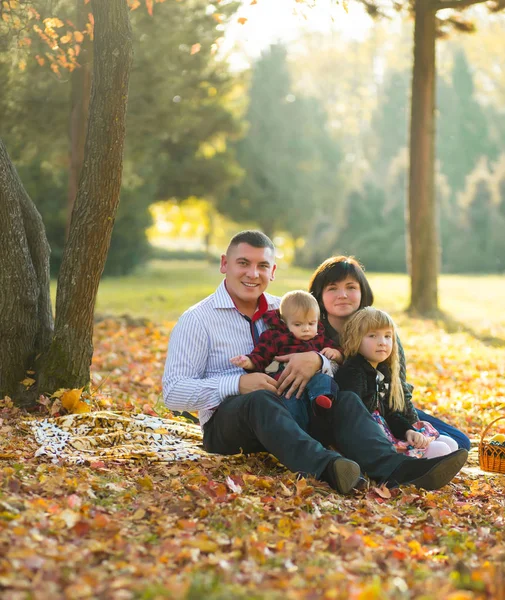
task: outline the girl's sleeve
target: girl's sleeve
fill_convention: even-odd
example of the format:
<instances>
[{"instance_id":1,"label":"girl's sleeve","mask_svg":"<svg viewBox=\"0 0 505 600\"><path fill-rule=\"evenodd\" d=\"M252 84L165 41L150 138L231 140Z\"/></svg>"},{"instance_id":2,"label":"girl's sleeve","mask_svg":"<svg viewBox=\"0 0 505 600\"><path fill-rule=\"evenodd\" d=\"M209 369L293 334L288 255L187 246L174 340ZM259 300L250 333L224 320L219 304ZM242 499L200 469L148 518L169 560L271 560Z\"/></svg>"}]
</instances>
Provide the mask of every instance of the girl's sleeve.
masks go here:
<instances>
[{"instance_id":1,"label":"girl's sleeve","mask_svg":"<svg viewBox=\"0 0 505 600\"><path fill-rule=\"evenodd\" d=\"M413 429L410 424L406 417L401 413L397 411L389 413L385 417L386 423L387 423L392 433L397 439L404 440L407 430Z\"/></svg>"}]
</instances>

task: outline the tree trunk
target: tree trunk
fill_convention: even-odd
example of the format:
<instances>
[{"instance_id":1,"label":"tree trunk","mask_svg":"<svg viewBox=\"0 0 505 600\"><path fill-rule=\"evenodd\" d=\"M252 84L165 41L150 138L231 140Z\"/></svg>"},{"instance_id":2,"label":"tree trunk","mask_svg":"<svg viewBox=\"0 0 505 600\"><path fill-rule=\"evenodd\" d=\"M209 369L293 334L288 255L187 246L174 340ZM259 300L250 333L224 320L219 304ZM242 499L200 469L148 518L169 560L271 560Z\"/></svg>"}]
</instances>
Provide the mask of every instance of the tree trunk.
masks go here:
<instances>
[{"instance_id":1,"label":"tree trunk","mask_svg":"<svg viewBox=\"0 0 505 600\"><path fill-rule=\"evenodd\" d=\"M434 189L434 180L435 158L434 152L435 134L435 75L436 71L435 52L436 30L436 12L430 0L415 0L414 58L411 111L410 144L410 169L408 215L409 251L408 261L410 269L411 285L411 298L409 310L422 315L435 314L438 310L438 293L437 284L440 255L437 216Z\"/></svg>"},{"instance_id":2,"label":"tree trunk","mask_svg":"<svg viewBox=\"0 0 505 600\"><path fill-rule=\"evenodd\" d=\"M26 377L26 370L30 368L36 355L47 350L51 340L53 325L49 288L49 255L50 251L41 217L25 190L1 140L0 143L0 246L1 250L0 257L0 398L9 395L15 397L21 396L25 388L18 383Z\"/></svg>"},{"instance_id":3,"label":"tree trunk","mask_svg":"<svg viewBox=\"0 0 505 600\"><path fill-rule=\"evenodd\" d=\"M129 77L132 59L132 37L126 0L92 0L93 13L95 22L94 41L93 77L84 163L58 280L55 332L49 353L42 360L39 382L41 391L51 392L60 387L82 387L89 383L90 375L89 370L93 353L92 340L94 307L99 283L108 251L120 193Z\"/></svg>"},{"instance_id":4,"label":"tree trunk","mask_svg":"<svg viewBox=\"0 0 505 600\"><path fill-rule=\"evenodd\" d=\"M86 35L81 45L81 51L79 55L79 67L74 70L71 75L71 105L69 131L69 173L67 201L66 238L68 238L73 207L77 193L80 175L84 158L84 151L86 138L91 86L92 42ZM83 0L76 0L76 28L80 31L85 29L88 19L89 5L85 5Z\"/></svg>"}]
</instances>

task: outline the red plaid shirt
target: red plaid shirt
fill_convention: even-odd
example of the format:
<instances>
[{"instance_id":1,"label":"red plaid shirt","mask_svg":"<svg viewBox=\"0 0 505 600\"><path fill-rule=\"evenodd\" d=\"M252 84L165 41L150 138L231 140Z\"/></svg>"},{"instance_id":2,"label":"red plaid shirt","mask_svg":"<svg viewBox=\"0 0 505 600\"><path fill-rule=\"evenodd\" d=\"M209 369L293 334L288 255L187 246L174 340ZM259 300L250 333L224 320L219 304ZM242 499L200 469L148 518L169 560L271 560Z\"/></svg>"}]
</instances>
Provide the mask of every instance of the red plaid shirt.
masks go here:
<instances>
[{"instance_id":1,"label":"red plaid shirt","mask_svg":"<svg viewBox=\"0 0 505 600\"><path fill-rule=\"evenodd\" d=\"M264 371L267 366L273 361L275 356L303 352L314 351L318 352L327 347L342 350L332 340L325 335L324 331L324 327L320 322L318 325L318 331L315 337L309 340L305 340L297 339L289 330L285 322L281 320L279 310L266 311L263 317L264 322L269 328L262 333L257 344L251 354L248 355L254 365L254 371Z\"/></svg>"}]
</instances>

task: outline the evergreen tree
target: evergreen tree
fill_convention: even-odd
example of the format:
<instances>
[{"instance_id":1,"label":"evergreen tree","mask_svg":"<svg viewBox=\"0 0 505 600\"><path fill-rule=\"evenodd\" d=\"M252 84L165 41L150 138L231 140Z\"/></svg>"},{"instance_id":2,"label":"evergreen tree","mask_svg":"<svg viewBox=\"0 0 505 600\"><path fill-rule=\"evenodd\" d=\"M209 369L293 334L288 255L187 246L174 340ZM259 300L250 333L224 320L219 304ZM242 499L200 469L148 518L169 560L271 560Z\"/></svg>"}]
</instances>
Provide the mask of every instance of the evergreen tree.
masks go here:
<instances>
[{"instance_id":1,"label":"evergreen tree","mask_svg":"<svg viewBox=\"0 0 505 600\"><path fill-rule=\"evenodd\" d=\"M315 222L334 205L339 178L340 149L326 132L326 116L318 100L293 94L285 47L273 44L254 65L249 93L249 102L246 118L249 126L246 136L236 144L237 159L246 175L240 185L234 187L227 198L218 203L218 208L236 220L256 222L270 237L277 231L287 231L298 237L308 233Z\"/></svg>"},{"instance_id":2,"label":"evergreen tree","mask_svg":"<svg viewBox=\"0 0 505 600\"><path fill-rule=\"evenodd\" d=\"M439 80L438 97L439 116L437 122L437 156L441 163L441 169L447 178L450 187L454 195L465 187L465 179L473 170L480 157L496 158L496 150L490 141L487 121L485 113L475 97L473 78L464 50L459 49L455 52L451 86L442 79Z\"/></svg>"},{"instance_id":3,"label":"evergreen tree","mask_svg":"<svg viewBox=\"0 0 505 600\"><path fill-rule=\"evenodd\" d=\"M379 100L377 108L372 118L372 131L375 138L375 154L372 158L372 168L376 175L383 176L389 168L391 162L408 143L408 138L410 78L408 71L393 71L386 74L385 81L378 95Z\"/></svg>"}]
</instances>

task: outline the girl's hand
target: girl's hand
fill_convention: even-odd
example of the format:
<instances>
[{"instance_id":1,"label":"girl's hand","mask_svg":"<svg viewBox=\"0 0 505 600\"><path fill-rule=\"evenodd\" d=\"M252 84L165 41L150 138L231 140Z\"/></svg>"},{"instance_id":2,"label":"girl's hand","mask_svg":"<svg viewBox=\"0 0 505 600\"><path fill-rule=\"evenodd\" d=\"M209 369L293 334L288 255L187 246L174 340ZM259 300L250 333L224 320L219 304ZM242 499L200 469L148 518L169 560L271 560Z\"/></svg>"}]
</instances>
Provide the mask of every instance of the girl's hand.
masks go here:
<instances>
[{"instance_id":1,"label":"girl's hand","mask_svg":"<svg viewBox=\"0 0 505 600\"><path fill-rule=\"evenodd\" d=\"M235 366L240 367L246 370L253 370L254 366L250 358L244 355L238 355L240 356L232 357L229 361Z\"/></svg>"},{"instance_id":2,"label":"girl's hand","mask_svg":"<svg viewBox=\"0 0 505 600\"><path fill-rule=\"evenodd\" d=\"M415 448L426 448L429 444L430 440L425 436L421 433L417 432L413 430L407 430L405 437L407 442Z\"/></svg>"},{"instance_id":3,"label":"girl's hand","mask_svg":"<svg viewBox=\"0 0 505 600\"><path fill-rule=\"evenodd\" d=\"M330 360L332 360L338 363L338 364L342 364L344 359L343 355L342 354L339 350L332 348L325 348L319 353L321 354Z\"/></svg>"}]
</instances>

